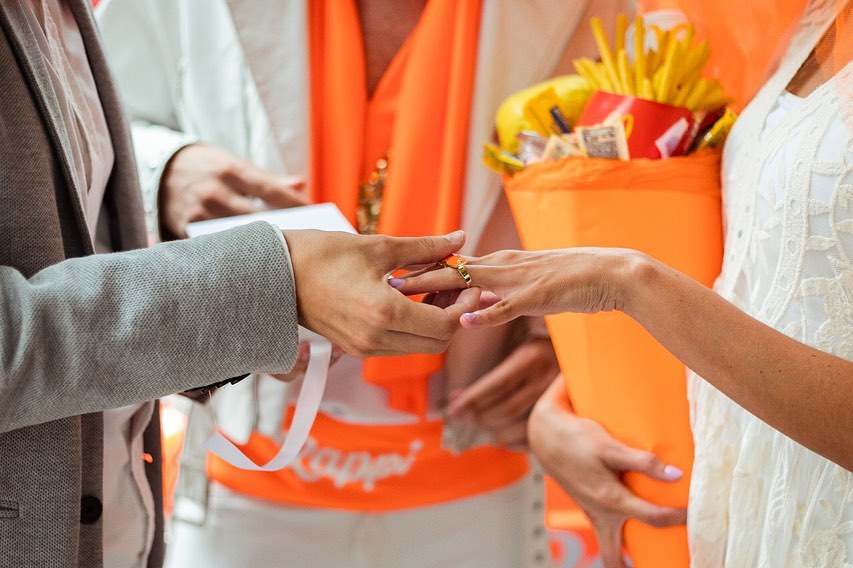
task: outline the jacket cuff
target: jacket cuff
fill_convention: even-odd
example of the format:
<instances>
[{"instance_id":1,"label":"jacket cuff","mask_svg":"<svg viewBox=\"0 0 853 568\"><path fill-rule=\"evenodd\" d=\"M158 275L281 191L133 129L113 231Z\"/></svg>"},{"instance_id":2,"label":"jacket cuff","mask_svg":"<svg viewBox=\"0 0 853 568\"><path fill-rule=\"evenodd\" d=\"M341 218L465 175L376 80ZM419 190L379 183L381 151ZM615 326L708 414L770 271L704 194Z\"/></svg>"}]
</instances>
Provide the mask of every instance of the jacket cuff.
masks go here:
<instances>
[{"instance_id":1,"label":"jacket cuff","mask_svg":"<svg viewBox=\"0 0 853 568\"><path fill-rule=\"evenodd\" d=\"M159 193L162 176L169 162L176 153L187 146L199 142L196 137L161 126L138 122L133 125L132 132L145 214L145 219L149 242L156 243L164 240L159 221Z\"/></svg>"}]
</instances>

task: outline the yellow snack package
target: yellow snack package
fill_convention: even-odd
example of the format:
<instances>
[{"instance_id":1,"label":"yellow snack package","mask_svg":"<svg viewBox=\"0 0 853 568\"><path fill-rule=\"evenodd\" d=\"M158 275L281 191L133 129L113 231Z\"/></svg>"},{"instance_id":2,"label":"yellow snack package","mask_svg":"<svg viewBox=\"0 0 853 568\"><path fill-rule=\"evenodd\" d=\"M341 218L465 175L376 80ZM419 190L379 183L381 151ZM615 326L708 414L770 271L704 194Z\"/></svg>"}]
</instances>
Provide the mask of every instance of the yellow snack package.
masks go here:
<instances>
[{"instance_id":1,"label":"yellow snack package","mask_svg":"<svg viewBox=\"0 0 853 568\"><path fill-rule=\"evenodd\" d=\"M561 106L561 102L555 90L552 86L544 90L529 100L524 107L524 116L536 132L545 137L567 133L570 129Z\"/></svg>"},{"instance_id":2,"label":"yellow snack package","mask_svg":"<svg viewBox=\"0 0 853 568\"><path fill-rule=\"evenodd\" d=\"M485 144L483 150L483 164L490 169L501 174L511 175L525 168L525 164L514 156L504 151L494 144Z\"/></svg>"},{"instance_id":3,"label":"yellow snack package","mask_svg":"<svg viewBox=\"0 0 853 568\"><path fill-rule=\"evenodd\" d=\"M696 146L696 150L701 150L707 148L716 148L720 146L724 143L727 136L737 119L737 115L732 110L727 108L724 113L701 138Z\"/></svg>"}]
</instances>

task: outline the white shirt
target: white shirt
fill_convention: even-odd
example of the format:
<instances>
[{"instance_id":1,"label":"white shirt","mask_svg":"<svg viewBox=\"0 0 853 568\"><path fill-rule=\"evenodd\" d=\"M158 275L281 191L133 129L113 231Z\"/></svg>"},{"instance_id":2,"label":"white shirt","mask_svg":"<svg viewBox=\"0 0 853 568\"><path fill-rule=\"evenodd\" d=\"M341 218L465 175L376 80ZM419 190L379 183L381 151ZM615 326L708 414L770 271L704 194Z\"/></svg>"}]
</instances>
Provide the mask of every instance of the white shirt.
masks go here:
<instances>
[{"instance_id":1,"label":"white shirt","mask_svg":"<svg viewBox=\"0 0 853 568\"><path fill-rule=\"evenodd\" d=\"M109 131L88 61L82 37L70 7L60 0L29 0L25 5L43 57L49 71L68 135L73 169L90 232L98 252L110 252L109 224L102 202L114 161L114 155ZM103 529L104 565L108 567L140 567L146 565L154 537L154 501L145 475L143 456L143 433L151 418L153 402L104 411L103 515L101 521Z\"/></svg>"}]
</instances>

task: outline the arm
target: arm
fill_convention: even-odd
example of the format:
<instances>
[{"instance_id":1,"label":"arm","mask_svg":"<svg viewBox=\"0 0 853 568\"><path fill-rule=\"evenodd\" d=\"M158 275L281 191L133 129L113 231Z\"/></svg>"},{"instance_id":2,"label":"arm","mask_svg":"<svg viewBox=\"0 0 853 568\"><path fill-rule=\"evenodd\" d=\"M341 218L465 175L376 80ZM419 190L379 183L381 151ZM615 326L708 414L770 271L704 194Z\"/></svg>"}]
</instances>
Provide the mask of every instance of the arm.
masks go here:
<instances>
[{"instance_id":1,"label":"arm","mask_svg":"<svg viewBox=\"0 0 853 568\"><path fill-rule=\"evenodd\" d=\"M217 235L135 251L71 259L42 270L28 279L11 267L0 267L0 414L0 432L42 422L140 402L256 370L289 371L296 356L297 320L295 288L287 251L277 229L265 223L256 223Z\"/></svg>"},{"instance_id":2,"label":"arm","mask_svg":"<svg viewBox=\"0 0 853 568\"><path fill-rule=\"evenodd\" d=\"M359 357L443 351L457 330L460 316L478 305L479 291L474 289L463 292L457 302L444 309L412 302L386 285L387 275L400 266L433 262L461 248L465 235L460 232L443 237L399 238L304 231L281 232L267 223L255 223L213 235L162 245L149 249L71 259L44 269L28 279L11 267L0 268L0 432L66 417L136 403L252 371L285 372L291 369L297 353L297 321Z\"/></svg>"},{"instance_id":3,"label":"arm","mask_svg":"<svg viewBox=\"0 0 853 568\"><path fill-rule=\"evenodd\" d=\"M618 309L633 317L680 360L753 414L801 444L853 471L853 363L797 342L745 314L712 291L646 255L629 250L582 248L539 252L504 251L473 260L468 267L475 285L494 291L500 299L490 307L463 317L463 325L474 327L500 324L524 314L548 314L566 311L588 313ZM459 276L447 269L426 274L400 287L405 291L458 287Z\"/></svg>"},{"instance_id":4,"label":"arm","mask_svg":"<svg viewBox=\"0 0 853 568\"><path fill-rule=\"evenodd\" d=\"M640 259L632 272L636 279L625 283L625 312L639 322L679 359L743 407L786 435L849 470L853 470L853 363L796 341L752 318L710 290L665 265L645 257Z\"/></svg>"}]
</instances>

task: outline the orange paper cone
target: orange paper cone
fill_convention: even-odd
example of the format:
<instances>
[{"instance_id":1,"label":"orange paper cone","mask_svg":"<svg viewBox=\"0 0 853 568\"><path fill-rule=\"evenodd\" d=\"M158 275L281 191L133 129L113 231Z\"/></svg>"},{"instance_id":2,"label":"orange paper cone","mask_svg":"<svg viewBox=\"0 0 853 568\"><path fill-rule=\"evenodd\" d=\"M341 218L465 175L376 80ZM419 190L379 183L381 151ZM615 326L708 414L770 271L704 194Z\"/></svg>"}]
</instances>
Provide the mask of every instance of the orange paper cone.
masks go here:
<instances>
[{"instance_id":1,"label":"orange paper cone","mask_svg":"<svg viewBox=\"0 0 853 568\"><path fill-rule=\"evenodd\" d=\"M573 157L532 166L506 180L505 188L524 246L531 250L585 246L624 247L640 250L709 286L718 275L722 257L722 233L718 152L708 151L664 160L606 160ZM651 451L686 473L681 481L671 484L654 481L640 474L626 475L626 482L639 496L661 505L686 507L693 453L685 385L685 367L638 324L620 312L592 315L564 314L548 317L548 324L576 414L599 421L612 435L631 446ZM630 520L625 527L626 544L637 568L689 566L685 527L658 529Z\"/></svg>"}]
</instances>

